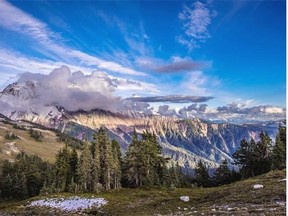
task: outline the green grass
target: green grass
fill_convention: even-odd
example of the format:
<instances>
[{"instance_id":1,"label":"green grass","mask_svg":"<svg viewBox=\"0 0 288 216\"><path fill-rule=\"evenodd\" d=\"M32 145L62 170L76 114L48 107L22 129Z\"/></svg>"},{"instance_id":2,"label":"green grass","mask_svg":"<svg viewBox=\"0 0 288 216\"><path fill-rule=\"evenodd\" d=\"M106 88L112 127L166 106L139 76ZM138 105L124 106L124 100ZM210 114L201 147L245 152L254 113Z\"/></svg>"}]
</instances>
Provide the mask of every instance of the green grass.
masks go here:
<instances>
[{"instance_id":1,"label":"green grass","mask_svg":"<svg viewBox=\"0 0 288 216\"><path fill-rule=\"evenodd\" d=\"M35 139L30 136L28 131L23 130L15 128L11 125L0 122L0 158L3 159L13 160L17 154L17 152L10 152L12 153L6 152L12 150L8 143L16 143L12 145L17 149L25 152L30 155L34 154L35 155L39 156L43 159L54 163L56 154L61 148L65 147L63 143L57 141L56 133L48 130L34 129L41 131L44 137L41 142L36 141ZM11 132L17 135L20 139L10 140L5 139L6 132L10 133Z\"/></svg>"},{"instance_id":2,"label":"green grass","mask_svg":"<svg viewBox=\"0 0 288 216\"><path fill-rule=\"evenodd\" d=\"M90 211L91 215L116 215L130 216L155 215L159 214L164 215L259 215L263 214L268 215L285 215L285 206L281 206L278 202L286 201L286 181L280 181L286 177L285 169L281 171L273 171L267 174L253 178L237 182L232 184L214 188L181 188L174 190L163 188L122 189L118 191L114 191L96 194L89 193L83 194L77 194L77 196L88 197L92 196L105 198L109 202L102 209ZM0 212L13 213L17 215L63 215L63 213L45 208L28 208L24 206L27 201L18 202L0 203ZM179 197L185 195L190 196L190 201L185 203L180 201ZM76 194L63 193L51 195L48 197L61 196L68 197ZM264 188L256 190L252 188L254 184L263 184ZM45 197L35 197L29 200L36 200Z\"/></svg>"}]
</instances>

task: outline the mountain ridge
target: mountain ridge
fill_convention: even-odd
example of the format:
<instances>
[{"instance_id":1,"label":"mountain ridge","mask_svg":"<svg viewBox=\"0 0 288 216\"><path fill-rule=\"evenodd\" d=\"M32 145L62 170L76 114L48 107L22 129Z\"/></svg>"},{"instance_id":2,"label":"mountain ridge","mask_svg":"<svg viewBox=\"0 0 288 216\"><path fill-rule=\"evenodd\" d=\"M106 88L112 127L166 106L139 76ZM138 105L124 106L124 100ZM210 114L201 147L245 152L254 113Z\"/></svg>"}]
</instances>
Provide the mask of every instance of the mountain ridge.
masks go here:
<instances>
[{"instance_id":1,"label":"mountain ridge","mask_svg":"<svg viewBox=\"0 0 288 216\"><path fill-rule=\"evenodd\" d=\"M155 133L162 148L164 156L171 158L181 166L191 170L196 166L199 160L203 160L208 165L213 168L217 167L225 158L232 163L232 155L238 148L242 139L257 139L261 131L266 131L274 139L278 129L279 122L263 122L260 124L245 124L241 125L228 123L217 123L201 120L196 118L190 119L186 119L175 117L143 114L136 111L128 111L116 112L100 109L70 111L61 106L53 104L39 104L38 97L35 88L38 83L28 82L20 85L14 83L5 88L0 94L0 100L9 100L21 107L20 111L11 107L1 114L15 121L19 121L23 120L35 123L67 133L74 137L82 139L86 137L91 140L94 132L104 125L110 138L119 141L123 155L127 149L134 129L140 134L147 130L150 132ZM32 105L27 102L27 94L33 102Z\"/></svg>"}]
</instances>

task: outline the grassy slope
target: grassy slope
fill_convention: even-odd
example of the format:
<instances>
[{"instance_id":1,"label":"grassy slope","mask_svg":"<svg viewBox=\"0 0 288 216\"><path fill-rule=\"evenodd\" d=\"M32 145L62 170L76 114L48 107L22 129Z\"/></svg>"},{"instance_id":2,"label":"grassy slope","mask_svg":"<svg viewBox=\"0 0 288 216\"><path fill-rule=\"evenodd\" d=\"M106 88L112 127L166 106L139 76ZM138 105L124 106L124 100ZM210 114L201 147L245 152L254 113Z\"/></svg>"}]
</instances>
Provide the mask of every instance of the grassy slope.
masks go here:
<instances>
[{"instance_id":1,"label":"grassy slope","mask_svg":"<svg viewBox=\"0 0 288 216\"><path fill-rule=\"evenodd\" d=\"M55 156L59 149L64 147L64 144L57 141L57 137L55 133L48 130L44 130L36 129L34 130L40 130L44 136L43 141L39 142L35 141L29 134L28 131L13 128L13 126L9 124L5 124L2 122L0 122L0 159L6 159L13 160L17 153L16 149L17 150L22 150L28 154L34 154L39 156L45 160L52 162L55 160ZM21 139L11 140L7 140L3 137L5 137L6 132L12 132L17 135ZM10 150L12 145L12 151Z\"/></svg>"},{"instance_id":2,"label":"grassy slope","mask_svg":"<svg viewBox=\"0 0 288 216\"><path fill-rule=\"evenodd\" d=\"M99 197L103 197L109 202L101 211L107 213L103 215L121 215L126 216L157 215L285 215L286 190L286 181L282 181L286 176L285 171L273 171L267 174L228 185L215 188L196 188L169 190L170 189L123 189L119 191L115 191L98 194L81 194L81 196L89 197L93 195ZM17 215L50 215L66 215L50 209L38 208L38 209L25 207L26 201L18 203L12 203L8 204L0 203L0 215L9 215L13 212ZM185 203L179 200L179 196L187 195L191 198L189 202ZM263 184L265 188L259 189L252 189L254 184ZM62 196L69 196L73 194L58 194ZM39 199L39 197L33 199Z\"/></svg>"}]
</instances>

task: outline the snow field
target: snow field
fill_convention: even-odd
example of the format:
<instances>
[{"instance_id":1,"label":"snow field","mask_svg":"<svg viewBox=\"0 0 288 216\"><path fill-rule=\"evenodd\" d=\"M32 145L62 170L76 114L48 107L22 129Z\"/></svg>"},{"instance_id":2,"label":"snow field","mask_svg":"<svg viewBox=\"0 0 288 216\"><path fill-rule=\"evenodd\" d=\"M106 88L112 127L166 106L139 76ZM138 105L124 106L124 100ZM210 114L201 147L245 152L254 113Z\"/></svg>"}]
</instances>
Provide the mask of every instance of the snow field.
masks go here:
<instances>
[{"instance_id":1,"label":"snow field","mask_svg":"<svg viewBox=\"0 0 288 216\"><path fill-rule=\"evenodd\" d=\"M94 207L98 208L108 203L104 198L83 198L75 196L74 197L64 198L50 198L34 201L31 202L29 206L42 206L60 209L67 212L75 212Z\"/></svg>"}]
</instances>

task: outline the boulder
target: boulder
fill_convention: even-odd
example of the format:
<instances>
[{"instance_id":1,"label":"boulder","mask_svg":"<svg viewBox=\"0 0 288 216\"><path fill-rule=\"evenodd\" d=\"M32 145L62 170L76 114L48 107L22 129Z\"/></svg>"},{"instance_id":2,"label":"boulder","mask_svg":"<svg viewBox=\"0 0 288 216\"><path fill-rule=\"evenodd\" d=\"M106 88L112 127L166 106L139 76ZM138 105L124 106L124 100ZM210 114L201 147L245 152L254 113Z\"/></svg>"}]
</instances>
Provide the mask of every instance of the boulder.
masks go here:
<instances>
[{"instance_id":1,"label":"boulder","mask_svg":"<svg viewBox=\"0 0 288 216\"><path fill-rule=\"evenodd\" d=\"M259 184L255 184L254 186L253 184L253 189L259 189L265 187L263 185Z\"/></svg>"},{"instance_id":2,"label":"boulder","mask_svg":"<svg viewBox=\"0 0 288 216\"><path fill-rule=\"evenodd\" d=\"M181 195L180 200L184 202L188 202L189 200L189 196L182 196Z\"/></svg>"}]
</instances>

